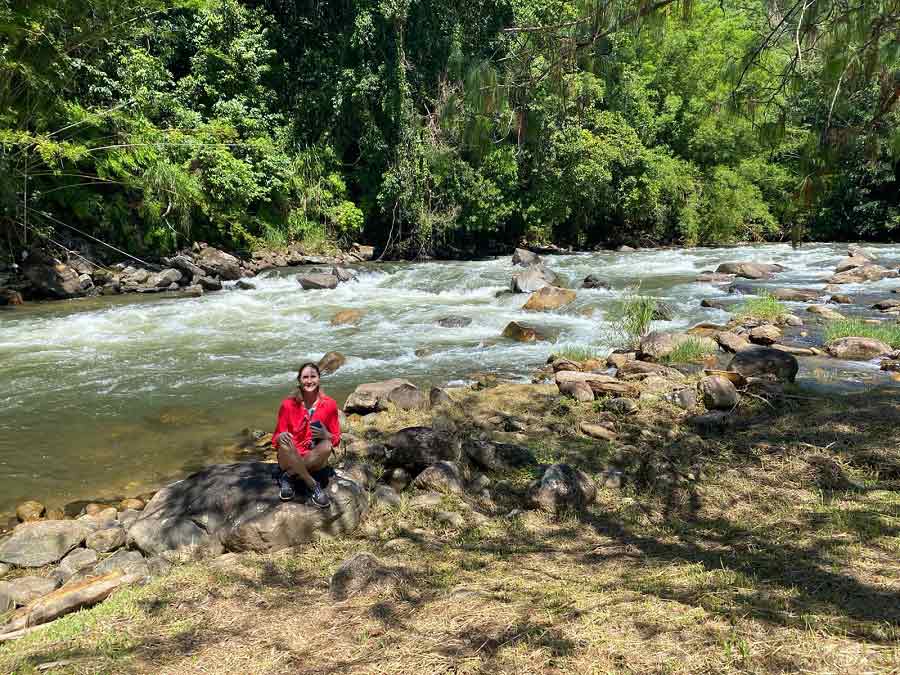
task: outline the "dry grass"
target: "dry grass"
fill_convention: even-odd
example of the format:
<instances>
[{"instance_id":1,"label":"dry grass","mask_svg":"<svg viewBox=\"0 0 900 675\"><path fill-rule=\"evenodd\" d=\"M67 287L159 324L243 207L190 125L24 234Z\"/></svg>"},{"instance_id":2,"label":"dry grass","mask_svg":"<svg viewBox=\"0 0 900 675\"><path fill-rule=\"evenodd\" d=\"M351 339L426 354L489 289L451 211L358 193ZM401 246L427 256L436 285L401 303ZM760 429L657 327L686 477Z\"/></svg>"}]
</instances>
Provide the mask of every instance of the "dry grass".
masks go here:
<instances>
[{"instance_id":1,"label":"dry grass","mask_svg":"<svg viewBox=\"0 0 900 675\"><path fill-rule=\"evenodd\" d=\"M550 388L519 385L451 394L460 405L439 414L460 433L523 437L541 461L564 456L596 475L608 461L628 461L633 481L623 490L603 489L587 513L507 515L537 468L494 478L492 501L448 497L438 508L463 513L467 525L458 529L439 524L430 508L374 506L356 537L269 555L232 555L227 565L192 564L141 588L120 592L98 608L62 619L51 627L0 649L0 672L31 673L43 662L68 661L55 672L214 673L847 673L900 672L900 493L900 401L890 393L871 392L853 401L777 399L775 415L765 404L742 411L750 423L723 435L700 439L681 426L682 412L662 402L642 407L633 417L617 419L621 442L613 445L586 440L562 426L604 414L593 405L560 402ZM328 594L328 579L342 559L366 550L407 571L406 581L335 603ZM424 415L390 412L356 434L383 435ZM504 429L525 423L527 431L488 431L500 416Z\"/></svg>"}]
</instances>

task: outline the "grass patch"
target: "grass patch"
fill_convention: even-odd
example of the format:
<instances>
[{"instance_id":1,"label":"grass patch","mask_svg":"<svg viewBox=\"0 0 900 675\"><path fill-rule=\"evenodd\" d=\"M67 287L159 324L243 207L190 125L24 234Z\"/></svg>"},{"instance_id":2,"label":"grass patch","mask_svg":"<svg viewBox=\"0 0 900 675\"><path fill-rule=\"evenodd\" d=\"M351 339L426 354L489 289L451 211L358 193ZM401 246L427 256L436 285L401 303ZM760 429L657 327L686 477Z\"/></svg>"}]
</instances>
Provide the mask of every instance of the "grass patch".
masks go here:
<instances>
[{"instance_id":1,"label":"grass patch","mask_svg":"<svg viewBox=\"0 0 900 675\"><path fill-rule=\"evenodd\" d=\"M900 348L900 324L867 324L857 319L846 319L828 323L825 332L825 340L829 341L845 337L861 337L877 339L889 345L893 348Z\"/></svg>"},{"instance_id":2,"label":"grass patch","mask_svg":"<svg viewBox=\"0 0 900 675\"><path fill-rule=\"evenodd\" d=\"M631 294L614 303L609 313L610 320L616 327L618 331L629 343L633 343L649 333L653 318L658 306L658 302L656 298L641 295Z\"/></svg>"},{"instance_id":3,"label":"grass patch","mask_svg":"<svg viewBox=\"0 0 900 675\"><path fill-rule=\"evenodd\" d=\"M662 361L667 364L684 363L695 363L702 362L706 357L715 351L708 341L701 340L695 337L692 337L677 346L671 353L663 358Z\"/></svg>"},{"instance_id":4,"label":"grass patch","mask_svg":"<svg viewBox=\"0 0 900 675\"><path fill-rule=\"evenodd\" d=\"M576 362L583 362L592 359L600 359L598 350L594 347L578 345L566 346L559 348L551 355L553 359L567 359Z\"/></svg>"},{"instance_id":5,"label":"grass patch","mask_svg":"<svg viewBox=\"0 0 900 675\"><path fill-rule=\"evenodd\" d=\"M745 302L738 306L736 310L736 314L738 318L746 318L750 317L765 320L774 321L788 314L787 308L773 296L767 293L745 299Z\"/></svg>"}]
</instances>

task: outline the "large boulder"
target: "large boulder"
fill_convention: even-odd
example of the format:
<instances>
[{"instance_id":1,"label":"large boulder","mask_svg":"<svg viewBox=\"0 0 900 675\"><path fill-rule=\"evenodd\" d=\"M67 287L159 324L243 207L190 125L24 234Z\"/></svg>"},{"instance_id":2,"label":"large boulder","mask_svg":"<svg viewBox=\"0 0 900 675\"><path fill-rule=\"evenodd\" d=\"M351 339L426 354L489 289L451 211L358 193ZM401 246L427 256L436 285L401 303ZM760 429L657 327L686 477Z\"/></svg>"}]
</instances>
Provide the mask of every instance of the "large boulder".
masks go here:
<instances>
[{"instance_id":1,"label":"large boulder","mask_svg":"<svg viewBox=\"0 0 900 675\"><path fill-rule=\"evenodd\" d=\"M512 277L510 288L514 293L532 293L546 286L551 286L556 282L557 276L555 273L540 264L534 264Z\"/></svg>"},{"instance_id":2,"label":"large boulder","mask_svg":"<svg viewBox=\"0 0 900 675\"><path fill-rule=\"evenodd\" d=\"M195 256L195 264L207 273L205 274L227 281L242 279L243 274L241 268L240 261L234 256L218 249L211 247L206 247L199 251Z\"/></svg>"},{"instance_id":3,"label":"large boulder","mask_svg":"<svg viewBox=\"0 0 900 675\"><path fill-rule=\"evenodd\" d=\"M178 255L168 260L168 264L172 267L178 270L189 279L196 281L205 275L204 270L197 265L186 255Z\"/></svg>"},{"instance_id":4,"label":"large boulder","mask_svg":"<svg viewBox=\"0 0 900 675\"><path fill-rule=\"evenodd\" d=\"M35 576L24 576L0 583L0 596L8 596L16 606L25 605L40 597L44 596L55 590L58 585L55 579L47 577Z\"/></svg>"},{"instance_id":5,"label":"large boulder","mask_svg":"<svg viewBox=\"0 0 900 675\"><path fill-rule=\"evenodd\" d=\"M885 278L893 278L899 276L896 271L890 270L875 264L866 264L834 275L827 280L827 283L832 284L861 283L878 281Z\"/></svg>"},{"instance_id":6,"label":"large boulder","mask_svg":"<svg viewBox=\"0 0 900 675\"><path fill-rule=\"evenodd\" d=\"M402 409L419 409L428 407L428 397L413 384L407 380L397 378L379 382L360 384L348 397L344 405L344 412L348 414L365 414L384 411L392 404Z\"/></svg>"},{"instance_id":7,"label":"large boulder","mask_svg":"<svg viewBox=\"0 0 900 675\"><path fill-rule=\"evenodd\" d=\"M747 338L730 331L722 331L717 334L715 338L719 345L727 352L736 353L752 347L752 345Z\"/></svg>"},{"instance_id":8,"label":"large boulder","mask_svg":"<svg viewBox=\"0 0 900 675\"><path fill-rule=\"evenodd\" d=\"M789 353L768 347L757 346L744 349L736 353L729 364L727 370L733 372L738 373L744 377L773 377L777 380L782 381L793 382L799 369L799 365L797 359Z\"/></svg>"},{"instance_id":9,"label":"large boulder","mask_svg":"<svg viewBox=\"0 0 900 675\"><path fill-rule=\"evenodd\" d=\"M336 536L354 531L367 508L368 496L357 483L338 473L328 481L326 489L333 502L327 510L296 501L281 502L276 478L280 472L277 465L258 461L224 465L214 465L160 490L146 506L141 516L129 529L129 541L143 552L153 555L173 552L189 555L218 555L224 550L269 552L312 541L322 535Z\"/></svg>"},{"instance_id":10,"label":"large boulder","mask_svg":"<svg viewBox=\"0 0 900 675\"><path fill-rule=\"evenodd\" d=\"M54 520L22 523L15 528L10 536L0 543L0 562L8 563L21 567L39 567L57 562L74 548L84 542L91 530L82 523L68 520Z\"/></svg>"},{"instance_id":11,"label":"large boulder","mask_svg":"<svg viewBox=\"0 0 900 675\"><path fill-rule=\"evenodd\" d=\"M892 353L892 348L883 342L873 338L859 337L845 337L830 341L825 346L825 350L833 357L845 360L868 360Z\"/></svg>"},{"instance_id":12,"label":"large boulder","mask_svg":"<svg viewBox=\"0 0 900 675\"><path fill-rule=\"evenodd\" d=\"M784 270L783 266L775 264L771 264L750 262L727 262L719 265L715 272L719 274L732 274L738 277L753 279L764 279L769 278L773 274Z\"/></svg>"},{"instance_id":13,"label":"large boulder","mask_svg":"<svg viewBox=\"0 0 900 675\"><path fill-rule=\"evenodd\" d=\"M549 338L541 332L538 328L523 324L516 321L512 321L507 325L502 333L502 337L520 342L546 341Z\"/></svg>"},{"instance_id":14,"label":"large boulder","mask_svg":"<svg viewBox=\"0 0 900 675\"><path fill-rule=\"evenodd\" d=\"M779 341L782 337L782 332L778 327L772 324L762 324L751 329L749 333L749 338L751 342L761 345L770 345Z\"/></svg>"},{"instance_id":15,"label":"large boulder","mask_svg":"<svg viewBox=\"0 0 900 675\"><path fill-rule=\"evenodd\" d=\"M548 511L556 511L564 509L582 509L594 501L597 493L596 484L587 474L567 464L558 463L547 467L540 479L533 482L528 489L528 501L533 507Z\"/></svg>"},{"instance_id":16,"label":"large boulder","mask_svg":"<svg viewBox=\"0 0 900 675\"><path fill-rule=\"evenodd\" d=\"M78 297L85 294L78 272L67 265L41 255L31 255L23 266L22 272L26 279L30 282L32 294L41 297L60 299Z\"/></svg>"},{"instance_id":17,"label":"large boulder","mask_svg":"<svg viewBox=\"0 0 900 675\"><path fill-rule=\"evenodd\" d=\"M321 373L326 374L330 374L336 371L346 363L346 356L339 352L331 351L323 355L317 364Z\"/></svg>"},{"instance_id":18,"label":"large boulder","mask_svg":"<svg viewBox=\"0 0 900 675\"><path fill-rule=\"evenodd\" d=\"M871 264L870 260L864 257L858 256L851 256L841 261L837 266L835 270L836 273L840 273L860 267Z\"/></svg>"},{"instance_id":19,"label":"large boulder","mask_svg":"<svg viewBox=\"0 0 900 675\"><path fill-rule=\"evenodd\" d=\"M385 443L388 452L387 463L392 466L400 467L416 471L424 470L428 466L441 461L459 462L462 454L462 448L458 441L429 427L408 427L393 434Z\"/></svg>"},{"instance_id":20,"label":"large boulder","mask_svg":"<svg viewBox=\"0 0 900 675\"><path fill-rule=\"evenodd\" d=\"M535 253L526 249L516 248L512 257L512 264L515 265L528 266L542 263L541 262L541 258Z\"/></svg>"},{"instance_id":21,"label":"large boulder","mask_svg":"<svg viewBox=\"0 0 900 675\"><path fill-rule=\"evenodd\" d=\"M532 294L528 300L523 306L524 310L540 311L551 310L567 305L575 301L576 297L576 292L572 290L551 286L545 286Z\"/></svg>"},{"instance_id":22,"label":"large boulder","mask_svg":"<svg viewBox=\"0 0 900 675\"><path fill-rule=\"evenodd\" d=\"M321 273L308 273L296 275L297 280L304 290L335 289L339 282L338 277L333 274Z\"/></svg>"}]
</instances>

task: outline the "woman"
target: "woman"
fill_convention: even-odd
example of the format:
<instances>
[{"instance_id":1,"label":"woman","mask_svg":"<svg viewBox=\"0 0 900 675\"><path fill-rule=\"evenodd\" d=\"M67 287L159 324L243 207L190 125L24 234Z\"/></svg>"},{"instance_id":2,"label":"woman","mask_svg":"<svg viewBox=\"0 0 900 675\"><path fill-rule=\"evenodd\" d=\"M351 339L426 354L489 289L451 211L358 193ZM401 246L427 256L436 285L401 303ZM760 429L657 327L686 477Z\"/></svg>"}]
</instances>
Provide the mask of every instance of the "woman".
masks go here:
<instances>
[{"instance_id":1,"label":"woman","mask_svg":"<svg viewBox=\"0 0 900 675\"><path fill-rule=\"evenodd\" d=\"M279 480L280 498L286 501L294 498L295 490L294 479L300 479L308 489L311 501L318 508L327 508L330 504L330 498L313 475L326 467L333 448L339 444L341 435L337 403L320 390L320 370L314 362L302 364L298 373L298 387L294 395L283 400L280 407L273 442L282 472Z\"/></svg>"}]
</instances>

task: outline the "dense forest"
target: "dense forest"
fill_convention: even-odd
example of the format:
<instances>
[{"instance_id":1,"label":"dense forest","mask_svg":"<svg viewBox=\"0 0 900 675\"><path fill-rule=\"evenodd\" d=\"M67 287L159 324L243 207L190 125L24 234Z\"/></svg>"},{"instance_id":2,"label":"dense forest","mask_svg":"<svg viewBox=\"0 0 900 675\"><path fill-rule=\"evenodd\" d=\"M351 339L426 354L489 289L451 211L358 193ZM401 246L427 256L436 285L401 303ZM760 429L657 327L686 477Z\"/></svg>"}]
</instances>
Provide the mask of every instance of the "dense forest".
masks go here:
<instances>
[{"instance_id":1,"label":"dense forest","mask_svg":"<svg viewBox=\"0 0 900 675\"><path fill-rule=\"evenodd\" d=\"M132 253L154 256L203 240L240 251L300 242L311 248L366 240L399 257L499 250L521 240L588 247L622 243L691 245L766 239L895 239L900 231L900 111L900 1L657 0L158 0L0 0L0 248L10 252L38 242L93 236Z\"/></svg>"}]
</instances>

